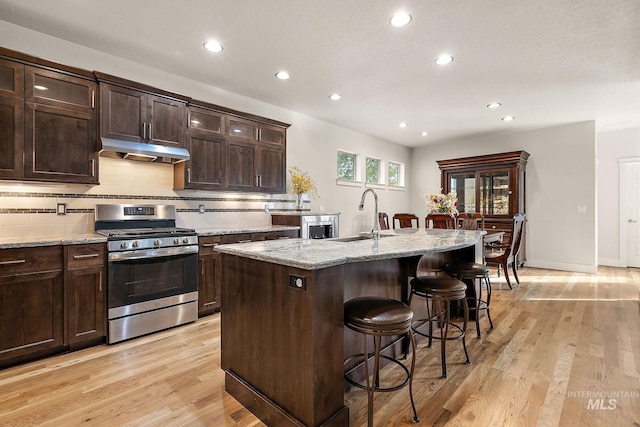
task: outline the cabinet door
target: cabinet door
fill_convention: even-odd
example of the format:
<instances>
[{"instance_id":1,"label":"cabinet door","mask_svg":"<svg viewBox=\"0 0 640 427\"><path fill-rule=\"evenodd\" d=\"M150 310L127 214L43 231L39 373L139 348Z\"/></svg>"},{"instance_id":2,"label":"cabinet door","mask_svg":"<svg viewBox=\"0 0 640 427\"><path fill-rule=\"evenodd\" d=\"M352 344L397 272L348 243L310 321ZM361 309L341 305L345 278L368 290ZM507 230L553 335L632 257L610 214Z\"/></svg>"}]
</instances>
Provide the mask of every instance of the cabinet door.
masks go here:
<instances>
[{"instance_id":1,"label":"cabinet door","mask_svg":"<svg viewBox=\"0 0 640 427\"><path fill-rule=\"evenodd\" d=\"M65 259L66 285L67 344L71 345L93 341L98 341L106 336L106 308L105 304L106 278L105 264L106 244L82 244L64 246Z\"/></svg>"},{"instance_id":2,"label":"cabinet door","mask_svg":"<svg viewBox=\"0 0 640 427\"><path fill-rule=\"evenodd\" d=\"M23 174L23 162L22 155L24 147L24 65L0 58L0 174L0 178L20 178Z\"/></svg>"},{"instance_id":3,"label":"cabinet door","mask_svg":"<svg viewBox=\"0 0 640 427\"><path fill-rule=\"evenodd\" d=\"M262 145L259 151L259 164L258 169L259 181L258 179L259 186L258 190L273 193L286 193L286 157L285 152L282 148Z\"/></svg>"},{"instance_id":4,"label":"cabinet door","mask_svg":"<svg viewBox=\"0 0 640 427\"><path fill-rule=\"evenodd\" d=\"M90 113L70 110L37 104L26 103L25 119L28 124L25 128L25 138L24 177L45 181L88 183L98 183L97 160L96 127L95 116Z\"/></svg>"},{"instance_id":5,"label":"cabinet door","mask_svg":"<svg viewBox=\"0 0 640 427\"><path fill-rule=\"evenodd\" d=\"M0 277L0 366L7 363L11 363L12 359L21 358L39 354L62 347L64 342L63 279L62 270L42 273L26 274Z\"/></svg>"},{"instance_id":6,"label":"cabinet door","mask_svg":"<svg viewBox=\"0 0 640 427\"><path fill-rule=\"evenodd\" d=\"M0 178L21 178L23 174L24 126L24 101L20 99L5 98L0 95Z\"/></svg>"},{"instance_id":7,"label":"cabinet door","mask_svg":"<svg viewBox=\"0 0 640 427\"><path fill-rule=\"evenodd\" d=\"M25 101L42 105L48 105L68 110L76 111L94 114L95 108L95 96L96 86L95 82L61 73L42 69L30 66L25 66Z\"/></svg>"},{"instance_id":8,"label":"cabinet door","mask_svg":"<svg viewBox=\"0 0 640 427\"><path fill-rule=\"evenodd\" d=\"M10 98L24 100L24 65L22 64L2 59L0 59L0 97Z\"/></svg>"},{"instance_id":9,"label":"cabinet door","mask_svg":"<svg viewBox=\"0 0 640 427\"><path fill-rule=\"evenodd\" d=\"M143 142L143 125L145 124L143 114L143 106L146 101L143 93L130 89L106 83L100 83L100 100L101 108L100 135L103 137L138 142Z\"/></svg>"},{"instance_id":10,"label":"cabinet door","mask_svg":"<svg viewBox=\"0 0 640 427\"><path fill-rule=\"evenodd\" d=\"M512 216L511 207L511 195L512 193L510 185L511 182L509 169L481 171L478 174L478 183L480 195L480 211L483 215L500 216Z\"/></svg>"},{"instance_id":11,"label":"cabinet door","mask_svg":"<svg viewBox=\"0 0 640 427\"><path fill-rule=\"evenodd\" d=\"M105 336L105 325L106 317L104 293L105 285L104 267L96 266L96 267L68 270L67 287L67 330L68 344L73 345L88 340L101 338Z\"/></svg>"},{"instance_id":12,"label":"cabinet door","mask_svg":"<svg viewBox=\"0 0 640 427\"><path fill-rule=\"evenodd\" d=\"M286 140L286 132L284 128L262 124L258 125L258 140L265 143L275 144L284 147Z\"/></svg>"},{"instance_id":13,"label":"cabinet door","mask_svg":"<svg viewBox=\"0 0 640 427\"><path fill-rule=\"evenodd\" d=\"M227 120L226 133L228 138L237 140L252 141L256 141L258 132L258 123L245 119L227 116Z\"/></svg>"},{"instance_id":14,"label":"cabinet door","mask_svg":"<svg viewBox=\"0 0 640 427\"><path fill-rule=\"evenodd\" d=\"M97 124L94 100L96 86L94 82L60 73L27 66L25 72L25 131L24 154L24 178L47 181L85 183L98 183L97 158L98 154L97 141Z\"/></svg>"},{"instance_id":15,"label":"cabinet door","mask_svg":"<svg viewBox=\"0 0 640 427\"><path fill-rule=\"evenodd\" d=\"M148 95L147 103L145 104L147 109L145 121L147 125L146 135L147 141L159 145L185 147L185 135L186 105L182 102L170 99L152 95Z\"/></svg>"},{"instance_id":16,"label":"cabinet door","mask_svg":"<svg viewBox=\"0 0 640 427\"><path fill-rule=\"evenodd\" d=\"M221 190L225 189L226 183L226 143L224 137L224 115L213 111L192 107L188 120L187 147L190 153L190 160L175 166L176 176L174 183L175 189L191 188L196 189Z\"/></svg>"},{"instance_id":17,"label":"cabinet door","mask_svg":"<svg viewBox=\"0 0 640 427\"><path fill-rule=\"evenodd\" d=\"M199 256L199 264L200 272L198 286L198 308L199 316L210 314L220 309L221 281L221 256L217 252Z\"/></svg>"},{"instance_id":18,"label":"cabinet door","mask_svg":"<svg viewBox=\"0 0 640 427\"><path fill-rule=\"evenodd\" d=\"M258 191L257 183L258 177L257 168L257 144L254 142L247 142L239 140L233 140L227 139L227 148L228 152L226 168L227 185L227 189L241 191Z\"/></svg>"},{"instance_id":19,"label":"cabinet door","mask_svg":"<svg viewBox=\"0 0 640 427\"><path fill-rule=\"evenodd\" d=\"M464 173L458 173L449 175L449 188L444 190L448 193L449 192L456 193L459 203L458 208L459 212L475 213L477 208L476 201L476 172L466 172Z\"/></svg>"}]
</instances>

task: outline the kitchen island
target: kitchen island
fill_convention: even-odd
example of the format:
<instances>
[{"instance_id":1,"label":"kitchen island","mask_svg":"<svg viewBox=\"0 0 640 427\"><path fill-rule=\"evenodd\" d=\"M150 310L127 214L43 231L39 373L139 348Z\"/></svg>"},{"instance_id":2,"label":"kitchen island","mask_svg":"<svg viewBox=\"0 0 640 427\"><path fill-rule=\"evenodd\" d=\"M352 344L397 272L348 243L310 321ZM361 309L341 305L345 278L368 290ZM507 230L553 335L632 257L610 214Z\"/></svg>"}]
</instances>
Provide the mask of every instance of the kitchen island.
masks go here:
<instances>
[{"instance_id":1,"label":"kitchen island","mask_svg":"<svg viewBox=\"0 0 640 427\"><path fill-rule=\"evenodd\" d=\"M347 426L349 422L348 408L344 404L343 360L346 355L360 352L360 341L355 333L343 328L343 302L361 295L379 295L407 301L408 277L415 274L417 264L438 266L450 260L480 260L482 256L482 231L404 229L384 232L379 241L369 239L283 240L219 246L217 250L223 253L221 332L222 347L221 366L225 371L225 389L267 425L288 426Z\"/></svg>"}]
</instances>

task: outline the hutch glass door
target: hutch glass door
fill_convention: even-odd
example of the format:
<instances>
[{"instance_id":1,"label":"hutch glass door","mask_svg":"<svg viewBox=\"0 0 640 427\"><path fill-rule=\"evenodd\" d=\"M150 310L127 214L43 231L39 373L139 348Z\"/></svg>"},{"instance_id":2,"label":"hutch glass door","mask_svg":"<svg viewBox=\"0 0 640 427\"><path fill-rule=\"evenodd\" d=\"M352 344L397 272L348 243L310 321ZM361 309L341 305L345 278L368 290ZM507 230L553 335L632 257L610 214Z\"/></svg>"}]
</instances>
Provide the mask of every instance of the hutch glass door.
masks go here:
<instances>
[{"instance_id":1,"label":"hutch glass door","mask_svg":"<svg viewBox=\"0 0 640 427\"><path fill-rule=\"evenodd\" d=\"M458 211L462 213L463 212L472 213L476 212L476 176L475 172L455 174L450 176L449 191L457 194L458 202Z\"/></svg>"},{"instance_id":2,"label":"hutch glass door","mask_svg":"<svg viewBox=\"0 0 640 427\"><path fill-rule=\"evenodd\" d=\"M479 172L480 198L481 204L481 208L480 212L484 215L509 215L510 198L509 181L509 170L499 170L495 171Z\"/></svg>"}]
</instances>

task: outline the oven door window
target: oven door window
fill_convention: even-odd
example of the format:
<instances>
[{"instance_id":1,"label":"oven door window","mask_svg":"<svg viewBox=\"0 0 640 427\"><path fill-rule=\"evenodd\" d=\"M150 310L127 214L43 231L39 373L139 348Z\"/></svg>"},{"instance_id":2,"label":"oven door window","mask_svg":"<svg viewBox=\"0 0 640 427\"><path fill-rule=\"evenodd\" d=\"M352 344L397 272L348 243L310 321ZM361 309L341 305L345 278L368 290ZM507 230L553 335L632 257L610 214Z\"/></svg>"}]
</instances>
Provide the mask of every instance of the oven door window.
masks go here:
<instances>
[{"instance_id":1,"label":"oven door window","mask_svg":"<svg viewBox=\"0 0 640 427\"><path fill-rule=\"evenodd\" d=\"M109 262L108 281L109 281L108 294L109 308L113 308L166 297L197 291L197 268L198 258L197 254L185 254L181 255Z\"/></svg>"},{"instance_id":2,"label":"oven door window","mask_svg":"<svg viewBox=\"0 0 640 427\"><path fill-rule=\"evenodd\" d=\"M314 239L322 239L329 238L333 237L333 229L332 225L325 224L323 225L309 225L308 228L309 234L309 238Z\"/></svg>"}]
</instances>

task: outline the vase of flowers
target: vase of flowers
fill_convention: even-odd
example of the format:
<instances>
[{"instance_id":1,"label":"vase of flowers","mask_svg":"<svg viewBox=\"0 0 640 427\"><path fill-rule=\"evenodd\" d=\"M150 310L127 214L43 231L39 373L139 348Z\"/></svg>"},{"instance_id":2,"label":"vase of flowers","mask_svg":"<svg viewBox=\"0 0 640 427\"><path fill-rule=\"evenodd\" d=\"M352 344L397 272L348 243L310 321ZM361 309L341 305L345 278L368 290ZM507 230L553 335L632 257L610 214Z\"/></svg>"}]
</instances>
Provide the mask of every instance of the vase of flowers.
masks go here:
<instances>
[{"instance_id":1,"label":"vase of flowers","mask_svg":"<svg viewBox=\"0 0 640 427\"><path fill-rule=\"evenodd\" d=\"M301 211L303 208L303 194L307 194L312 198L318 197L316 184L307 172L300 169L294 166L289 168L288 170L291 180L291 189L296 198L296 210Z\"/></svg>"},{"instance_id":2,"label":"vase of flowers","mask_svg":"<svg viewBox=\"0 0 640 427\"><path fill-rule=\"evenodd\" d=\"M458 208L457 210L458 203L457 194L453 193L443 194L441 188L441 192L437 194L431 194L427 196L427 202L426 204L430 213L447 214L453 216L458 215Z\"/></svg>"}]
</instances>

